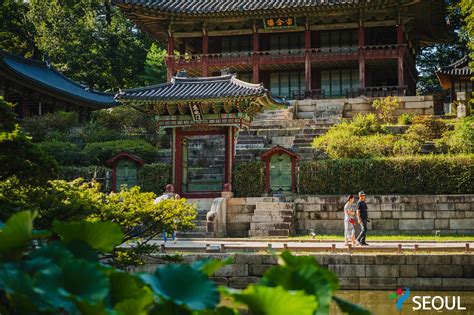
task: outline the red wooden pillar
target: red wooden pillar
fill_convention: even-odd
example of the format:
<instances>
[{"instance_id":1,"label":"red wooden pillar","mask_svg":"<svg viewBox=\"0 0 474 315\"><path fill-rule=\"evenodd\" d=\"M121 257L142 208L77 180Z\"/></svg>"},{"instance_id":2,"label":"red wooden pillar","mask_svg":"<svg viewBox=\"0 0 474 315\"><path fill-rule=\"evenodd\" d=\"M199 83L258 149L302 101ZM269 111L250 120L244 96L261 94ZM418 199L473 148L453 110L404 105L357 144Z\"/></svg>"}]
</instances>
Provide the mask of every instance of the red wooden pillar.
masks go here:
<instances>
[{"instance_id":1,"label":"red wooden pillar","mask_svg":"<svg viewBox=\"0 0 474 315\"><path fill-rule=\"evenodd\" d=\"M257 30L255 29L253 33L253 48L252 46L253 52L253 56L252 63L253 61L252 67L253 75L252 79L253 83L260 83L259 68L259 54L258 56L259 48L259 35Z\"/></svg>"},{"instance_id":2,"label":"red wooden pillar","mask_svg":"<svg viewBox=\"0 0 474 315\"><path fill-rule=\"evenodd\" d=\"M206 31L203 35L202 42L202 51L203 55L202 62L202 76L206 77L209 76L209 70L208 57L209 39Z\"/></svg>"},{"instance_id":3,"label":"red wooden pillar","mask_svg":"<svg viewBox=\"0 0 474 315\"><path fill-rule=\"evenodd\" d=\"M401 86L405 85L404 60L404 58L405 48L402 46L404 42L404 35L402 22L397 25L397 36L398 54L397 61L398 67L397 65L398 73L398 85Z\"/></svg>"},{"instance_id":4,"label":"red wooden pillar","mask_svg":"<svg viewBox=\"0 0 474 315\"><path fill-rule=\"evenodd\" d=\"M311 84L311 59L310 61L311 53L310 51L311 47L311 31L307 28L305 31L305 90L309 92L312 89Z\"/></svg>"},{"instance_id":5,"label":"red wooden pillar","mask_svg":"<svg viewBox=\"0 0 474 315\"><path fill-rule=\"evenodd\" d=\"M365 30L363 26L361 25L358 30L359 51L359 87L363 89L366 85L365 78L366 69L365 71L365 48L364 50L365 42Z\"/></svg>"},{"instance_id":6,"label":"red wooden pillar","mask_svg":"<svg viewBox=\"0 0 474 315\"><path fill-rule=\"evenodd\" d=\"M167 61L167 80L170 81L174 73L174 58L173 60L174 52L174 38L171 36L168 37L167 48L167 56L168 54Z\"/></svg>"}]
</instances>

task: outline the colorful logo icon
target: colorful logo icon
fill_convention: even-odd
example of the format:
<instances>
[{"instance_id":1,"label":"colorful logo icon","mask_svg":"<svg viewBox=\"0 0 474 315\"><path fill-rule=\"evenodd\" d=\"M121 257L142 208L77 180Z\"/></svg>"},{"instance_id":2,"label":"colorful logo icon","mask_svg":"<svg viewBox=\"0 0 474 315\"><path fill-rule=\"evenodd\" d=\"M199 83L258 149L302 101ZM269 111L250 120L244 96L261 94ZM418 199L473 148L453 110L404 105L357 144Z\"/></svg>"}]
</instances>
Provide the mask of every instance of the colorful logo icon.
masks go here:
<instances>
[{"instance_id":1,"label":"colorful logo icon","mask_svg":"<svg viewBox=\"0 0 474 315\"><path fill-rule=\"evenodd\" d=\"M409 298L410 294L410 289L407 287L405 287L405 291L404 293L402 288L398 288L395 293L391 293L389 296L389 299L396 299L396 307L399 312L400 310L401 312L403 303Z\"/></svg>"}]
</instances>

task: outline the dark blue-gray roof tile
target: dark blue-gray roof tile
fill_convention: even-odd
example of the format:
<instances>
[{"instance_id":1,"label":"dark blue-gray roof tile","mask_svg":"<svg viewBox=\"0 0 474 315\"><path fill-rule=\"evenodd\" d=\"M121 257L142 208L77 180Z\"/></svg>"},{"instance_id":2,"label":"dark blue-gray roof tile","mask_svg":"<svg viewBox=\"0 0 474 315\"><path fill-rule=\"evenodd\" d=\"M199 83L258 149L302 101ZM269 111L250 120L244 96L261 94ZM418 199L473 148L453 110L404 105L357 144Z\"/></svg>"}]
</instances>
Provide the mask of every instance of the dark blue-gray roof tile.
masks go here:
<instances>
[{"instance_id":1,"label":"dark blue-gray roof tile","mask_svg":"<svg viewBox=\"0 0 474 315\"><path fill-rule=\"evenodd\" d=\"M64 76L46 63L41 61L25 58L0 51L0 65L4 67L11 72L20 77L27 82L41 86L42 88L49 89L70 97L72 102L76 98L83 102L91 103L98 106L109 107L117 104L114 98L114 93L107 93L95 91L81 85Z\"/></svg>"}]
</instances>

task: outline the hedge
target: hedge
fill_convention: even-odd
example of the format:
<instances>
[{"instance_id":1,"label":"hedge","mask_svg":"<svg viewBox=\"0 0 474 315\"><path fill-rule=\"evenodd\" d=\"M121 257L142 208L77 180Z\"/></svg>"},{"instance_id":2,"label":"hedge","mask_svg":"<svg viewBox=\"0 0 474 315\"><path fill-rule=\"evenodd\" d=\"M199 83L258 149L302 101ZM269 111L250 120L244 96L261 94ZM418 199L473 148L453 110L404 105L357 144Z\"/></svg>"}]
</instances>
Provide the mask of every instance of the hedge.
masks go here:
<instances>
[{"instance_id":1,"label":"hedge","mask_svg":"<svg viewBox=\"0 0 474 315\"><path fill-rule=\"evenodd\" d=\"M151 164L145 164L139 171L139 183L142 191L150 192L154 192L155 194L160 195L165 191L165 186L171 183L171 173L172 169L170 164L160 163L155 163Z\"/></svg>"},{"instance_id":2,"label":"hedge","mask_svg":"<svg viewBox=\"0 0 474 315\"><path fill-rule=\"evenodd\" d=\"M240 162L235 164L233 170L233 179L232 184L234 193L236 197L253 197L260 196L264 193L265 189L264 167L264 163L260 161L253 161L251 162Z\"/></svg>"},{"instance_id":3,"label":"hedge","mask_svg":"<svg viewBox=\"0 0 474 315\"><path fill-rule=\"evenodd\" d=\"M92 164L104 165L106 161L115 155L123 151L137 155L147 163L153 163L157 155L158 149L153 146L149 143L143 140L118 140L116 141L111 141L91 143L87 144L84 149L84 154L87 161Z\"/></svg>"},{"instance_id":4,"label":"hedge","mask_svg":"<svg viewBox=\"0 0 474 315\"><path fill-rule=\"evenodd\" d=\"M38 143L38 146L46 153L51 156L61 165L82 165L84 161L83 153L79 146L73 143L54 140L52 141L47 141Z\"/></svg>"},{"instance_id":5,"label":"hedge","mask_svg":"<svg viewBox=\"0 0 474 315\"><path fill-rule=\"evenodd\" d=\"M461 155L455 156L433 155L431 156L420 156L368 159L349 159L313 161L304 162L300 165L299 188L301 194L354 194L361 190L371 194L474 194L474 155Z\"/></svg>"}]
</instances>

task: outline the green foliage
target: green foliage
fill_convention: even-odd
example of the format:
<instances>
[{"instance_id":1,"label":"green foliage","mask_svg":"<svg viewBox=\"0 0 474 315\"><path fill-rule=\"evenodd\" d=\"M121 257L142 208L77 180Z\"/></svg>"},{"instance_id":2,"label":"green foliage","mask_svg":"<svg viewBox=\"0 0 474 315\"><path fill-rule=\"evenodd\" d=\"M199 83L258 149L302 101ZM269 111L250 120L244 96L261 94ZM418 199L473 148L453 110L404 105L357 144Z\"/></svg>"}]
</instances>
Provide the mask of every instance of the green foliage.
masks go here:
<instances>
[{"instance_id":1,"label":"green foliage","mask_svg":"<svg viewBox=\"0 0 474 315\"><path fill-rule=\"evenodd\" d=\"M465 154L474 153L474 119L471 117L466 117L459 122L455 124L454 130L449 130L444 133L443 134L441 139L435 141L436 146L438 150L445 153L458 154L467 153Z\"/></svg>"},{"instance_id":2,"label":"green foliage","mask_svg":"<svg viewBox=\"0 0 474 315\"><path fill-rule=\"evenodd\" d=\"M75 179L82 178L88 181L90 181L94 179L98 181L103 182L107 175L107 172L111 172L111 170L104 166L75 166L69 165L71 166L60 166L58 170L58 178L64 180L70 181ZM104 186L101 188L107 190Z\"/></svg>"},{"instance_id":3,"label":"green foliage","mask_svg":"<svg viewBox=\"0 0 474 315\"><path fill-rule=\"evenodd\" d=\"M187 203L185 199L163 201L157 204L153 203L156 195L152 193L144 193L137 187L115 193L107 194L100 191L100 185L96 182L84 182L81 178L70 182L58 180L48 182L44 187L28 187L20 186L14 181L0 183L0 206L2 210L0 214L0 219L5 219L19 209L32 209L38 211L39 216L36 222L36 227L44 229L51 229L55 220L65 221L82 220L87 219L93 221L112 221L118 223L125 237L124 241L135 240L142 245L147 243L165 229L170 231L176 228L182 230L194 227L192 221L195 217L196 211L194 207ZM112 236L98 237L82 232L84 238L112 239ZM68 226L67 230L86 229L87 227ZM154 248L145 248L151 251Z\"/></svg>"},{"instance_id":4,"label":"green foliage","mask_svg":"<svg viewBox=\"0 0 474 315\"><path fill-rule=\"evenodd\" d=\"M394 96L387 96L387 97L374 100L372 106L378 111L378 115L380 119L386 123L390 123L393 119L393 115L396 109L399 108L400 101L399 101L398 97Z\"/></svg>"},{"instance_id":5,"label":"green foliage","mask_svg":"<svg viewBox=\"0 0 474 315\"><path fill-rule=\"evenodd\" d=\"M40 116L33 116L24 118L22 122L22 126L28 134L32 136L33 141L37 142L46 140L47 135L54 132L67 133L71 128L79 126L79 117L77 113L73 112L57 111L59 112L50 113Z\"/></svg>"},{"instance_id":6,"label":"green foliage","mask_svg":"<svg viewBox=\"0 0 474 315\"><path fill-rule=\"evenodd\" d=\"M398 115L397 121L398 125L408 125L412 124L413 120L415 115L411 113L404 113L399 116Z\"/></svg>"},{"instance_id":7,"label":"green foliage","mask_svg":"<svg viewBox=\"0 0 474 315\"><path fill-rule=\"evenodd\" d=\"M67 222L53 221L53 231L60 235L62 241L66 244L68 244L74 241L81 241L87 243L91 248L105 252L109 252L122 243L122 232L119 225L109 222L89 222L85 221L75 222Z\"/></svg>"},{"instance_id":8,"label":"green foliage","mask_svg":"<svg viewBox=\"0 0 474 315\"><path fill-rule=\"evenodd\" d=\"M167 51L164 49L159 47L153 42L148 51L145 62L144 69L144 73L140 76L145 85L152 85L160 83L163 83L167 81L167 71L165 61L167 55Z\"/></svg>"},{"instance_id":9,"label":"green foliage","mask_svg":"<svg viewBox=\"0 0 474 315\"><path fill-rule=\"evenodd\" d=\"M292 256L289 252L283 252L279 258L279 265L269 269L259 284L253 284L241 291L218 286L208 278L215 270L232 261L207 260L195 262L191 265L181 264L170 264L158 268L152 273L129 274L103 264L99 260L104 251L109 251L123 239L119 226L115 223L101 222L91 222L55 223L55 231L60 233L60 240L42 238L51 236L49 232L35 233L32 228L35 214L21 211L10 218L0 232L0 241L2 252L0 263L0 296L2 300L0 312L10 314L48 314L52 313L77 314L115 314L119 315L154 314L239 314L235 308L218 306L222 303L220 293L247 308L253 314L273 315L278 314L327 314L329 303L333 297L345 312L352 314L371 314L361 307L332 296L338 287L337 277L330 271L319 266L313 257ZM33 240L36 246L30 246Z\"/></svg>"},{"instance_id":10,"label":"green foliage","mask_svg":"<svg viewBox=\"0 0 474 315\"><path fill-rule=\"evenodd\" d=\"M38 47L49 56L53 65L67 76L92 88L103 90L134 87L142 83L139 77L142 72L149 40L126 18L118 7L112 5L110 1L91 0L65 1L33 0L29 4L30 9L27 13L27 17L34 25L37 33L35 40Z\"/></svg>"},{"instance_id":11,"label":"green foliage","mask_svg":"<svg viewBox=\"0 0 474 315\"><path fill-rule=\"evenodd\" d=\"M35 32L34 25L25 16L29 9L29 5L27 1L5 0L0 3L0 49L11 53L24 55L28 57L37 57L38 51L34 41Z\"/></svg>"},{"instance_id":12,"label":"green foliage","mask_svg":"<svg viewBox=\"0 0 474 315\"><path fill-rule=\"evenodd\" d=\"M435 155L431 156L422 156L387 158L365 160L355 159L314 161L303 162L300 167L300 192L306 194L346 194L362 190L374 194L470 194L474 192L472 184L474 180L474 155L468 155L450 156Z\"/></svg>"},{"instance_id":13,"label":"green foliage","mask_svg":"<svg viewBox=\"0 0 474 315\"><path fill-rule=\"evenodd\" d=\"M144 130L150 132L154 132L156 128L155 124L148 115L133 108L126 106L120 106L109 109L106 109L92 112L91 120L97 125L107 130L112 130L121 133L131 134L139 130Z\"/></svg>"},{"instance_id":14,"label":"green foliage","mask_svg":"<svg viewBox=\"0 0 474 315\"><path fill-rule=\"evenodd\" d=\"M474 59L474 0L460 0L457 6L460 10L463 22L464 22L461 29L463 34L467 40L467 47L469 48L471 60L470 67L472 69L474 69L474 66L472 62Z\"/></svg>"},{"instance_id":15,"label":"green foliage","mask_svg":"<svg viewBox=\"0 0 474 315\"><path fill-rule=\"evenodd\" d=\"M155 163L151 164L146 164L141 168L139 170L139 184L142 190L146 192L153 192L158 195L163 193L167 184L171 183L171 165L166 163Z\"/></svg>"},{"instance_id":16,"label":"green foliage","mask_svg":"<svg viewBox=\"0 0 474 315\"><path fill-rule=\"evenodd\" d=\"M417 125L421 125L426 127L427 131L424 136L428 140L437 139L441 137L442 133L447 130L447 126L445 122L441 119L430 116L416 116L413 120L412 125L407 132L409 133L411 128Z\"/></svg>"},{"instance_id":17,"label":"green foliage","mask_svg":"<svg viewBox=\"0 0 474 315\"><path fill-rule=\"evenodd\" d=\"M351 123L349 125L346 121L345 126L346 128L350 128L347 126L351 126L354 133L359 136L364 136L373 135L379 133L384 133L385 131L382 126L377 120L377 116L373 113L369 113L364 115L360 114L356 114L353 118Z\"/></svg>"},{"instance_id":18,"label":"green foliage","mask_svg":"<svg viewBox=\"0 0 474 315\"><path fill-rule=\"evenodd\" d=\"M39 148L47 154L52 157L61 165L79 165L83 164L83 158L82 151L77 144L62 141L52 140L38 143Z\"/></svg>"},{"instance_id":19,"label":"green foliage","mask_svg":"<svg viewBox=\"0 0 474 315\"><path fill-rule=\"evenodd\" d=\"M254 161L250 162L243 162L235 164L233 170L233 175L232 188L236 196L243 196L247 197L260 196L264 193L265 189L264 174L264 166L263 162L259 161Z\"/></svg>"},{"instance_id":20,"label":"green foliage","mask_svg":"<svg viewBox=\"0 0 474 315\"><path fill-rule=\"evenodd\" d=\"M25 135L15 121L15 115L12 113L13 105L6 102L0 96L0 181L8 180L14 177L18 178L21 182L28 183L42 183L46 180L55 176L57 169L57 165L53 159L45 154L40 148L31 142L30 138Z\"/></svg>"},{"instance_id":21,"label":"green foliage","mask_svg":"<svg viewBox=\"0 0 474 315\"><path fill-rule=\"evenodd\" d=\"M138 156L147 162L152 162L155 160L157 153L157 149L147 142L143 140L118 140L116 141L111 141L91 143L86 144L84 150L85 160L92 164L104 165L107 160L119 153L124 151Z\"/></svg>"}]
</instances>

